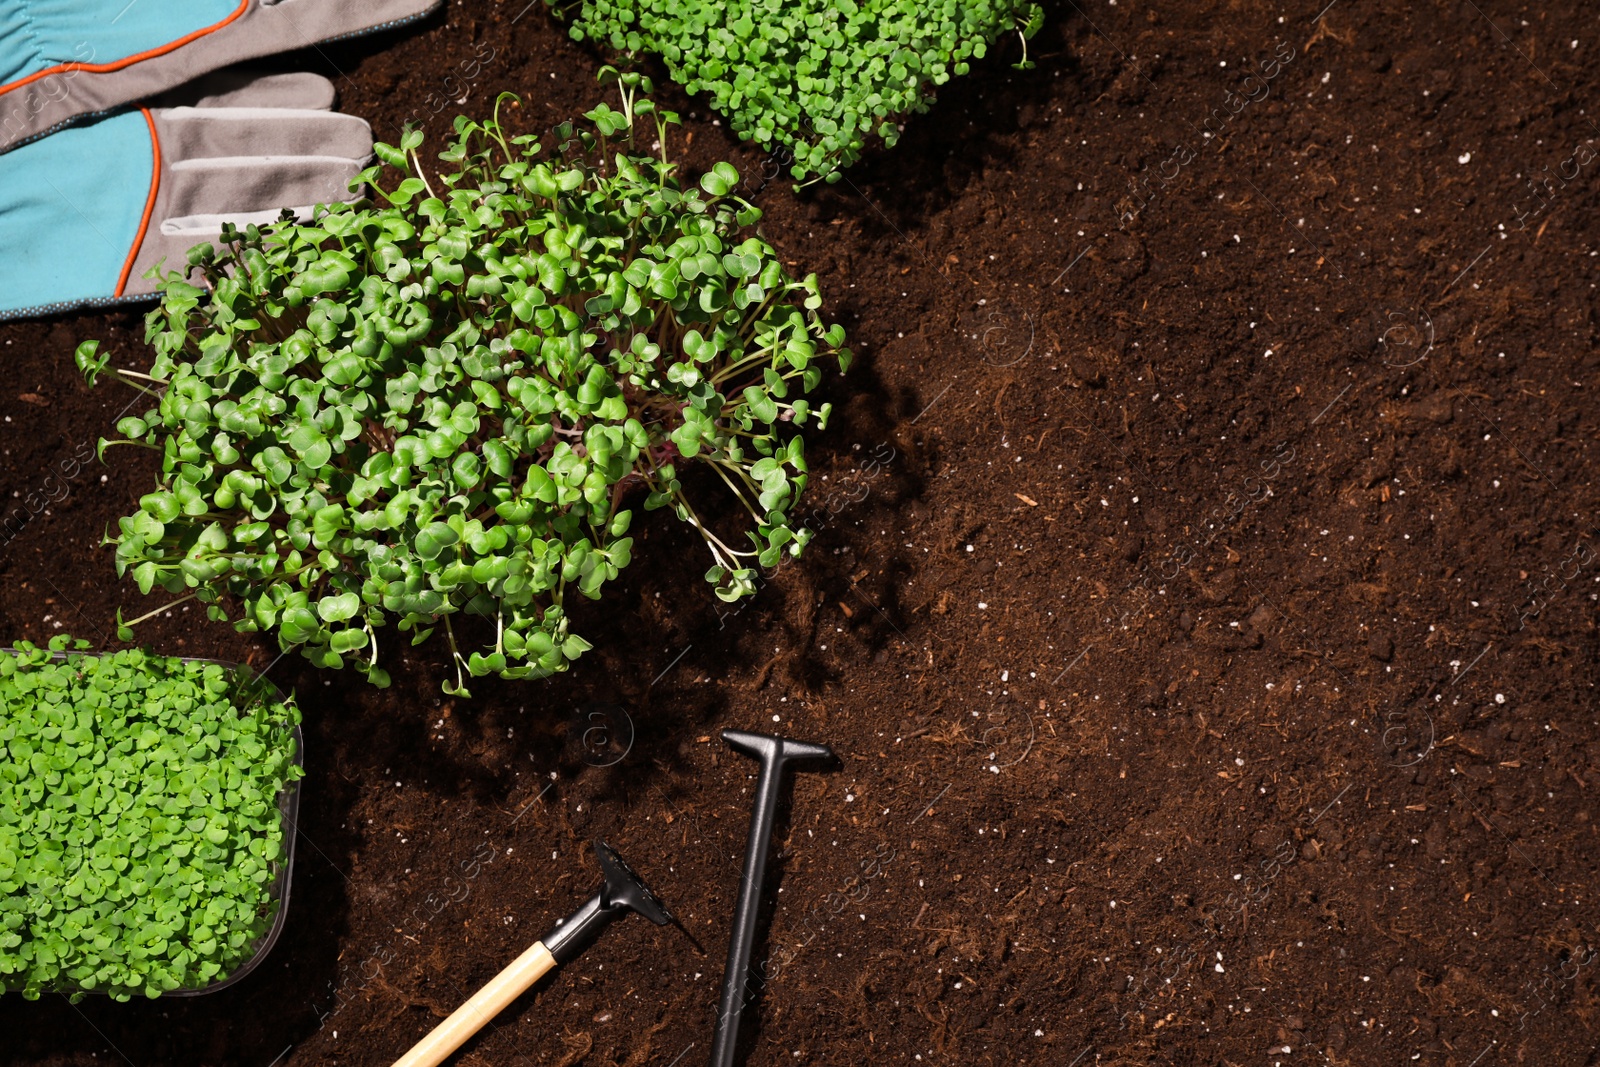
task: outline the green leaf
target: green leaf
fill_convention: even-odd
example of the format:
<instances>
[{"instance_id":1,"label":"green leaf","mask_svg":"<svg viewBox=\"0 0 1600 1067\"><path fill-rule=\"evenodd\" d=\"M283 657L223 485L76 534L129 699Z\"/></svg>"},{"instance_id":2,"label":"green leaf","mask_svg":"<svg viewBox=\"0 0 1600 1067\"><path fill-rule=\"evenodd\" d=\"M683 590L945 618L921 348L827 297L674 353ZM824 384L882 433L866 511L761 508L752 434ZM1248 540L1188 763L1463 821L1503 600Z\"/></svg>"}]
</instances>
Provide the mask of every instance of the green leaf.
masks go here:
<instances>
[{"instance_id":1,"label":"green leaf","mask_svg":"<svg viewBox=\"0 0 1600 1067\"><path fill-rule=\"evenodd\" d=\"M384 193L385 198L392 204L398 206L408 205L416 195L426 190L426 186L420 179L413 177L402 181L392 193Z\"/></svg>"},{"instance_id":2,"label":"green leaf","mask_svg":"<svg viewBox=\"0 0 1600 1067\"><path fill-rule=\"evenodd\" d=\"M759 386L749 386L744 391L744 396L751 412L755 417L763 422L772 423L777 419L779 413L777 404L768 394L764 388Z\"/></svg>"},{"instance_id":3,"label":"green leaf","mask_svg":"<svg viewBox=\"0 0 1600 1067\"><path fill-rule=\"evenodd\" d=\"M434 560L446 549L456 544L459 540L459 536L453 528L443 522L435 522L429 524L417 533L415 541L415 548L419 557L425 560Z\"/></svg>"},{"instance_id":4,"label":"green leaf","mask_svg":"<svg viewBox=\"0 0 1600 1067\"><path fill-rule=\"evenodd\" d=\"M177 501L171 493L165 492L153 492L140 497L140 505L143 510L161 523L168 523L177 518L181 510Z\"/></svg>"},{"instance_id":5,"label":"green leaf","mask_svg":"<svg viewBox=\"0 0 1600 1067\"><path fill-rule=\"evenodd\" d=\"M134 568L134 577L141 593L147 595L151 592L159 572L155 563L147 561L140 564Z\"/></svg>"},{"instance_id":6,"label":"green leaf","mask_svg":"<svg viewBox=\"0 0 1600 1067\"><path fill-rule=\"evenodd\" d=\"M93 386L98 375L109 363L110 355L99 355L99 342L95 340L85 340L77 346L74 353L75 364L89 385Z\"/></svg>"},{"instance_id":7,"label":"green leaf","mask_svg":"<svg viewBox=\"0 0 1600 1067\"><path fill-rule=\"evenodd\" d=\"M691 458L699 454L700 448L700 433L697 424L686 422L673 431L670 438L683 456Z\"/></svg>"},{"instance_id":8,"label":"green leaf","mask_svg":"<svg viewBox=\"0 0 1600 1067\"><path fill-rule=\"evenodd\" d=\"M322 620L329 623L341 622L354 617L360 609L360 597L352 591L335 595L325 596L318 602L317 613Z\"/></svg>"},{"instance_id":9,"label":"green leaf","mask_svg":"<svg viewBox=\"0 0 1600 1067\"><path fill-rule=\"evenodd\" d=\"M711 171L702 176L700 183L702 189L713 196L719 197L726 195L739 184L739 175L736 169L724 162L718 162Z\"/></svg>"},{"instance_id":10,"label":"green leaf","mask_svg":"<svg viewBox=\"0 0 1600 1067\"><path fill-rule=\"evenodd\" d=\"M461 491L467 491L477 486L481 474L482 462L476 454L468 452L458 455L452 465L452 475L456 488Z\"/></svg>"},{"instance_id":11,"label":"green leaf","mask_svg":"<svg viewBox=\"0 0 1600 1067\"><path fill-rule=\"evenodd\" d=\"M283 639L290 644L301 644L311 640L321 628L316 615L305 606L291 605L284 609L279 618L278 627Z\"/></svg>"}]
</instances>

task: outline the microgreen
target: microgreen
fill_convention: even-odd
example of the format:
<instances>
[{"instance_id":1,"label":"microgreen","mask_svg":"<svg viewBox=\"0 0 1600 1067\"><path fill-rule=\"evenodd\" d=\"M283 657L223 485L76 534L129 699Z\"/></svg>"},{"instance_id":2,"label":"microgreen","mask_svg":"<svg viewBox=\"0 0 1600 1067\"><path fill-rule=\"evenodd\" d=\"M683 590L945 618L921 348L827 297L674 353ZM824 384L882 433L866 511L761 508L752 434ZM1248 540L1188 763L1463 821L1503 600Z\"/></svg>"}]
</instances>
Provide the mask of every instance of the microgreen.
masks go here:
<instances>
[{"instance_id":1,"label":"microgreen","mask_svg":"<svg viewBox=\"0 0 1600 1067\"><path fill-rule=\"evenodd\" d=\"M328 668L352 664L382 686L377 630L391 621L417 645L442 626L457 670L446 691L465 694L465 676L540 677L559 670L591 646L570 629L563 598L573 589L592 599L631 559L629 494L637 486L647 510L667 506L702 535L713 560L707 578L724 601L754 593L756 569L800 552L809 535L789 518L808 477L798 426L825 426L831 406L806 401L829 363L848 366L843 327L822 323L817 277L791 278L769 244L749 231L761 212L733 194L740 175L722 162L684 190L665 149L674 114L655 108L648 78L604 68L601 78L621 91L621 111L604 104L558 129L556 157L547 163L534 136L510 136L496 113L486 123L460 118L437 193L415 159L422 135L410 130L360 180L377 183L386 170L403 174L379 206L333 205L312 220L227 232L222 250L200 245L188 257L205 288L172 271L145 328L157 356L149 374L120 373L156 398L156 407L118 423L122 441L160 452L161 478L115 535L117 568L147 593L157 587L207 603L213 618L228 619L223 593L236 597L238 630L276 630L279 643ZM679 473L690 462L712 469L748 512L750 546L735 549L705 522L685 494ZM451 621L463 610L493 621L488 646L463 656ZM661 158L634 153L635 123L650 120ZM94 341L83 344L77 361L91 381L107 364Z\"/></svg>"},{"instance_id":2,"label":"microgreen","mask_svg":"<svg viewBox=\"0 0 1600 1067\"><path fill-rule=\"evenodd\" d=\"M0 655L0 989L36 999L43 991L102 991L122 1000L219 982L250 957L276 915L274 881L286 842L279 794L304 772L294 762L296 708L262 680L209 663L159 657L134 649L99 656L80 653L89 643L56 636L47 650L19 641L15 652Z\"/></svg>"},{"instance_id":3,"label":"microgreen","mask_svg":"<svg viewBox=\"0 0 1600 1067\"><path fill-rule=\"evenodd\" d=\"M896 143L904 117L927 110L934 88L968 72L970 61L984 58L988 48L1003 32L1016 31L1024 44L1019 68L1027 68L1026 43L1042 25L1042 8L1028 0L656 0L546 0L572 22L572 37L597 41L626 56L646 51L661 56L673 78L691 94L704 91L741 137L770 149L785 148L793 155L792 176L799 181L813 175L831 182L862 153L864 138L874 133L889 147Z\"/></svg>"}]
</instances>

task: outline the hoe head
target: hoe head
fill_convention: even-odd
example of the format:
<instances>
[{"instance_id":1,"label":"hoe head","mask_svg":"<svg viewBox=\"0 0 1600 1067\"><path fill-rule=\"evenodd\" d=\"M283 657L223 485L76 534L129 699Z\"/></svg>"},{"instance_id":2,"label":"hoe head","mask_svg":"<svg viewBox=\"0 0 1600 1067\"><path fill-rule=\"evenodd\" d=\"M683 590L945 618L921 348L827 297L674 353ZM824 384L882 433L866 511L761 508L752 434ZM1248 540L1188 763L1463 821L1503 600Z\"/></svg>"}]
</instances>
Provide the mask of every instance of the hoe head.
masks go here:
<instances>
[{"instance_id":1,"label":"hoe head","mask_svg":"<svg viewBox=\"0 0 1600 1067\"><path fill-rule=\"evenodd\" d=\"M797 760L818 761L836 759L832 749L826 745L763 734L727 729L721 731L722 739L736 750L760 760L765 764L781 765Z\"/></svg>"}]
</instances>

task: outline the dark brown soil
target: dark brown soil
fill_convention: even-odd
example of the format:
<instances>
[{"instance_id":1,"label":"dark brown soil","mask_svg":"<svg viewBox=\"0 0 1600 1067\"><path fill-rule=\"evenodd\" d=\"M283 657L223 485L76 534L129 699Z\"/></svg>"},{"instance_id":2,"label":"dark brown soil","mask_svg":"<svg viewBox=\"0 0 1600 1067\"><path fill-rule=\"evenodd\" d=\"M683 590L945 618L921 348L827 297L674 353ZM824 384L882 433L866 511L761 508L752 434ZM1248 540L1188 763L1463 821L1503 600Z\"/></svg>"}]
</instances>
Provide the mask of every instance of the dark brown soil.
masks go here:
<instances>
[{"instance_id":1,"label":"dark brown soil","mask_svg":"<svg viewBox=\"0 0 1600 1067\"><path fill-rule=\"evenodd\" d=\"M770 977L747 1015L748 1064L1597 1064L1597 644L1595 263L1600 88L1593 11L1580 3L1389 5L1130 4L1054 7L1023 74L1009 45L836 185L796 196L782 180L758 189L766 234L800 270L814 269L866 358L834 392L843 416L813 445L812 550L735 613L712 598L689 534L658 514L625 577L583 622L597 647L571 674L543 684L479 684L470 703L442 699L439 649L398 666L389 692L285 658L270 670L306 707L309 767L290 925L268 964L237 988L209 998L123 1005L0 997L4 1058L27 1064L387 1064L589 891L596 874L586 842L602 835L643 872L700 943L632 919L517 1003L459 1056L461 1064L690 1065L706 1056L746 826L751 763L714 739L717 728L767 729L835 745L844 770L796 780L762 943ZM0 327L0 489L14 507L56 496L0 554L0 634L109 636L114 609L148 610L96 543L150 482L151 464L128 454L61 473L129 399L114 385L87 392L70 364L76 341L108 337L120 363L142 361L137 315L115 314ZM501 87L522 93L524 123L543 127L594 105L597 56L522 1L459 4L419 30L302 57L341 74L342 105L391 138L399 121L487 109ZM142 630L156 649L274 662L273 648L181 612ZM620 764L584 750L571 716L597 700L625 706L634 737ZM729 157L759 185L762 161L681 98L692 167Z\"/></svg>"}]
</instances>

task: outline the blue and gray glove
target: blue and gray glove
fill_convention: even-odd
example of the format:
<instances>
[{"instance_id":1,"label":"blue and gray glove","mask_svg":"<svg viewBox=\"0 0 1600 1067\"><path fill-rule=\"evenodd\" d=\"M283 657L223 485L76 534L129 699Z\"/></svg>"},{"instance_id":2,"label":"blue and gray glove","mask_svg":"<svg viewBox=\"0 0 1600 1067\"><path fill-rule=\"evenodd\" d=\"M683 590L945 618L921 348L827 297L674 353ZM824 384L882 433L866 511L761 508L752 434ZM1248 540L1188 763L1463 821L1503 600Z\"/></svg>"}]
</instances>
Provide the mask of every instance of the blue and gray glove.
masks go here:
<instances>
[{"instance_id":1,"label":"blue and gray glove","mask_svg":"<svg viewBox=\"0 0 1600 1067\"><path fill-rule=\"evenodd\" d=\"M371 132L362 120L331 113L333 87L324 79L306 74L255 78L216 72L238 62L398 26L422 18L443 2L434 0L0 0L0 320L134 299L154 291L144 272L161 260L180 268L191 245L216 238L224 219L237 225L272 220L286 207L303 216L316 204L349 198L348 183L371 157ZM137 111L126 108L164 94L171 96Z\"/></svg>"},{"instance_id":2,"label":"blue and gray glove","mask_svg":"<svg viewBox=\"0 0 1600 1067\"><path fill-rule=\"evenodd\" d=\"M440 6L439 0L0 0L0 153L86 117L107 114L240 62L404 25L421 18Z\"/></svg>"},{"instance_id":3,"label":"blue and gray glove","mask_svg":"<svg viewBox=\"0 0 1600 1067\"><path fill-rule=\"evenodd\" d=\"M285 207L306 219L314 206L350 198L349 183L371 161L373 137L365 120L332 112L333 85L318 75L294 74L251 77L222 74L195 83L193 105L136 110L71 127L0 155L0 320L149 298L155 284L143 274L164 259L166 269L184 269L187 251L198 242L217 241L224 220L239 226L274 221Z\"/></svg>"}]
</instances>

